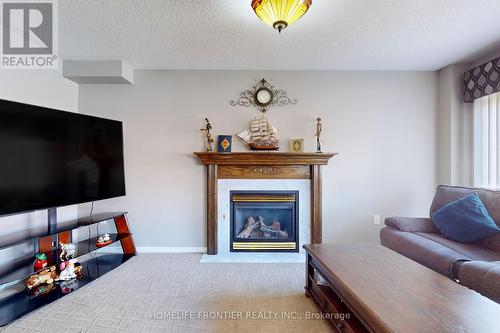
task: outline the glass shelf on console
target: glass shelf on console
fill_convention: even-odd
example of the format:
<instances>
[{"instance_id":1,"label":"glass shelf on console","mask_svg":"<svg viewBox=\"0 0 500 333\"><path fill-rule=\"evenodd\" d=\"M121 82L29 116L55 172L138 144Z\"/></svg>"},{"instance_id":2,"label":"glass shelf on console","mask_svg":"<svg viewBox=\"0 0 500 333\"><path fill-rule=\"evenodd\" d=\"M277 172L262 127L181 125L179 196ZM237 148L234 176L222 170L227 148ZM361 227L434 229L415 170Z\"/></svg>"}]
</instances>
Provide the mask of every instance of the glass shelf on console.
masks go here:
<instances>
[{"instance_id":1,"label":"glass shelf on console","mask_svg":"<svg viewBox=\"0 0 500 333\"><path fill-rule=\"evenodd\" d=\"M82 240L76 243L77 249L77 255L80 256L84 255L97 250L102 249L110 245L120 241L127 237L131 237L131 234L126 234L110 233L111 243L105 245L100 247L96 245L98 238L98 236L87 239Z\"/></svg>"},{"instance_id":2,"label":"glass shelf on console","mask_svg":"<svg viewBox=\"0 0 500 333\"><path fill-rule=\"evenodd\" d=\"M54 285L55 289L44 295L33 297L32 292L27 290L23 290L0 300L0 327L4 326L23 315L52 302L58 299L100 277L119 266L134 255L116 254L98 254L93 257L88 255L81 261L83 268L83 274L82 278L64 282L56 282Z\"/></svg>"},{"instance_id":3,"label":"glass shelf on console","mask_svg":"<svg viewBox=\"0 0 500 333\"><path fill-rule=\"evenodd\" d=\"M0 275L0 291L6 287L16 284L41 270L35 270L33 266L34 260L32 257L19 262L11 271L6 274ZM109 244L99 247L96 244L98 237L92 237L75 243L77 248L76 252L77 254L77 258L81 257L91 252L104 248L131 236L131 234L127 233L123 234L115 233L110 234L111 242ZM58 253L57 251L52 251L48 252L44 252L47 257L48 266L55 265L59 262Z\"/></svg>"},{"instance_id":4,"label":"glass shelf on console","mask_svg":"<svg viewBox=\"0 0 500 333\"><path fill-rule=\"evenodd\" d=\"M35 270L34 265L34 257L21 260L13 265L8 272L0 275L0 291L5 288L12 285L16 284L34 274L35 274L41 270ZM56 263L57 259L57 251L53 251L49 252L45 252L47 257L48 265L52 265Z\"/></svg>"},{"instance_id":5,"label":"glass shelf on console","mask_svg":"<svg viewBox=\"0 0 500 333\"><path fill-rule=\"evenodd\" d=\"M111 212L107 213L103 213L93 214L92 217L88 216L67 221L59 222L57 226L54 231L50 232L49 230L40 233L35 236L31 235L23 239L16 239L11 242L5 242L0 245L0 250L2 250L23 243L31 241L37 241L38 239L50 236L64 232L74 230L79 228L96 224L102 222L110 220L127 214L126 212Z\"/></svg>"}]
</instances>

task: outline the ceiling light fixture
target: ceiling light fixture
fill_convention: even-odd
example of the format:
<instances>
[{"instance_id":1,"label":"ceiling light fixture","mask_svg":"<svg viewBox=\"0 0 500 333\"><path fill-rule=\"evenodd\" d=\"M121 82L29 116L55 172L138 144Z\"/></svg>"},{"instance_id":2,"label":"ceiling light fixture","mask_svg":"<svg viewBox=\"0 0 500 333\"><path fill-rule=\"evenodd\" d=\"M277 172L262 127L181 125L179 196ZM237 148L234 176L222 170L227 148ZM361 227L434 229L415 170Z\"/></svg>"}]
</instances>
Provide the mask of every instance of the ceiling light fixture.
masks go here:
<instances>
[{"instance_id":1,"label":"ceiling light fixture","mask_svg":"<svg viewBox=\"0 0 500 333\"><path fill-rule=\"evenodd\" d=\"M251 5L257 16L263 21L278 30L279 33L288 26L296 21L307 12L312 3L312 0L253 0Z\"/></svg>"}]
</instances>

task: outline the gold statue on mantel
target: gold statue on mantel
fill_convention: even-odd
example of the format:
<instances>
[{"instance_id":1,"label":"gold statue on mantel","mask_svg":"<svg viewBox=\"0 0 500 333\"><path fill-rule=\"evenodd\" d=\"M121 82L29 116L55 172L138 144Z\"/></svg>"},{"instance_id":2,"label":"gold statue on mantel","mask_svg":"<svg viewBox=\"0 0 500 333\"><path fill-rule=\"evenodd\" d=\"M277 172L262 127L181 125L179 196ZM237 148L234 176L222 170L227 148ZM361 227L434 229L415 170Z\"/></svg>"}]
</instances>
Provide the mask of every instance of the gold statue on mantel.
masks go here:
<instances>
[{"instance_id":1,"label":"gold statue on mantel","mask_svg":"<svg viewBox=\"0 0 500 333\"><path fill-rule=\"evenodd\" d=\"M214 147L213 149L214 140L211 133L212 127L212 126L209 121L208 118L205 118L206 123L205 128L199 130L206 135L206 152L213 152Z\"/></svg>"},{"instance_id":2,"label":"gold statue on mantel","mask_svg":"<svg viewBox=\"0 0 500 333\"><path fill-rule=\"evenodd\" d=\"M321 138L320 138L323 127L322 122L322 120L319 116L317 119L316 131L316 135L315 133L317 144L316 153L322 153L321 140Z\"/></svg>"}]
</instances>

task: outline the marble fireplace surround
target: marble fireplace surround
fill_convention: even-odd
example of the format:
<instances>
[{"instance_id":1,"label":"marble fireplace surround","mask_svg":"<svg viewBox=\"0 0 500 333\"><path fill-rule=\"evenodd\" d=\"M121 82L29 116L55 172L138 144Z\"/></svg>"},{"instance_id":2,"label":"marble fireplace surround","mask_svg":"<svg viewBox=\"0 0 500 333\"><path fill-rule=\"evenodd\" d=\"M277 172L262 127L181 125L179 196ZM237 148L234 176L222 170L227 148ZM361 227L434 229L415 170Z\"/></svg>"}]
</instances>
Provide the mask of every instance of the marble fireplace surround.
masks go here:
<instances>
[{"instance_id":1,"label":"marble fireplace surround","mask_svg":"<svg viewBox=\"0 0 500 333\"><path fill-rule=\"evenodd\" d=\"M318 244L322 242L322 218L321 214L322 202L321 179L321 166L328 164L329 159L337 154L329 153L291 153L269 152L241 152L229 153L203 152L201 153L194 153L207 168L207 181L206 185L207 197L206 215L207 219L207 254L206 258L225 256L229 256L229 225L230 221L229 204L229 191L234 190L299 190L299 245L307 243ZM249 253L238 253L230 252L233 257L237 256L241 257ZM273 253L273 255L291 255L286 253ZM252 257L258 253L250 253ZM269 252L263 255L270 256Z\"/></svg>"},{"instance_id":2,"label":"marble fireplace surround","mask_svg":"<svg viewBox=\"0 0 500 333\"><path fill-rule=\"evenodd\" d=\"M310 180L301 179L223 179L218 181L218 216L217 243L218 251L217 255L205 255L202 261L206 262L213 261L218 261L229 262L233 261L258 262L302 262L305 257L298 253L283 253L261 252L256 253L242 252L230 252L230 191L241 190L262 191L283 190L299 192L299 251L304 252L301 246L310 242Z\"/></svg>"}]
</instances>

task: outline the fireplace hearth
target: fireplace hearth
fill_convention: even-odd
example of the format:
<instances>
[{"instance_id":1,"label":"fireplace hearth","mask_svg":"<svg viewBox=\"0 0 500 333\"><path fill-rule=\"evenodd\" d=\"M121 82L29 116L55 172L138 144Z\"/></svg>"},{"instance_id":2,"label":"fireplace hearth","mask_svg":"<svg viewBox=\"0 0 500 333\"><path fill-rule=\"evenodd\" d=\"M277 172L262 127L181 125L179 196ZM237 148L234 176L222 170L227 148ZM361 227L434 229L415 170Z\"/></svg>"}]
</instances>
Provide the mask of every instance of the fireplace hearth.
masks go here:
<instances>
[{"instance_id":1,"label":"fireplace hearth","mask_svg":"<svg viewBox=\"0 0 500 333\"><path fill-rule=\"evenodd\" d=\"M298 191L230 191L231 223L231 243L230 248L231 252L298 252L299 237L298 228L298 199L299 195Z\"/></svg>"}]
</instances>

